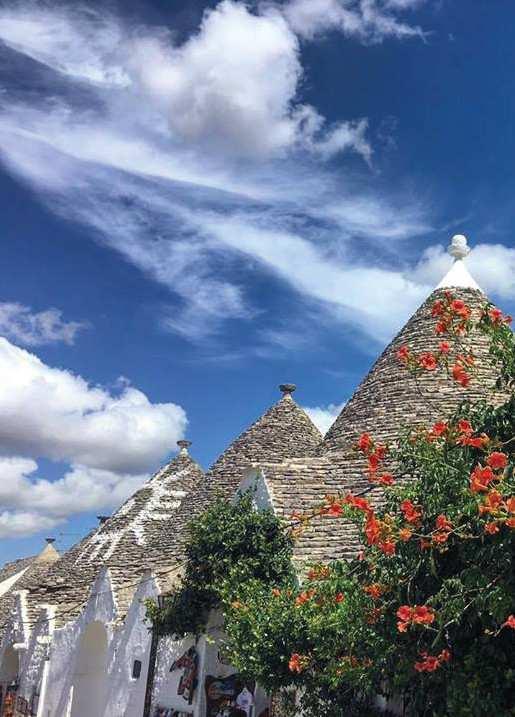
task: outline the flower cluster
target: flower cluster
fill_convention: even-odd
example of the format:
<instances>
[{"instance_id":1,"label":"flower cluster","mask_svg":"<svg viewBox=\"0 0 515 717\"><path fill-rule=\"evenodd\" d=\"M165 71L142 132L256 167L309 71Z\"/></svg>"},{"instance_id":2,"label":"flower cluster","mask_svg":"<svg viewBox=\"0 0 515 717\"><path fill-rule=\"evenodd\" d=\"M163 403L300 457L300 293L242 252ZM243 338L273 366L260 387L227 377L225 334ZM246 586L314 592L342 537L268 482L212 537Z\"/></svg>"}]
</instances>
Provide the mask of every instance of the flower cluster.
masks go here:
<instances>
[{"instance_id":1,"label":"flower cluster","mask_svg":"<svg viewBox=\"0 0 515 717\"><path fill-rule=\"evenodd\" d=\"M450 521L445 515L441 514L436 518L436 530L432 533L432 540L434 544L440 545L446 543L453 529L452 523Z\"/></svg>"},{"instance_id":2,"label":"flower cluster","mask_svg":"<svg viewBox=\"0 0 515 717\"><path fill-rule=\"evenodd\" d=\"M310 601L315 596L316 592L313 588L300 593L296 598L295 603L297 607L299 607Z\"/></svg>"},{"instance_id":3,"label":"flower cluster","mask_svg":"<svg viewBox=\"0 0 515 717\"><path fill-rule=\"evenodd\" d=\"M414 667L418 672L433 672L440 667L443 663L448 662L451 658L451 654L449 650L443 649L438 656L430 656L425 650L420 653L422 660L415 662Z\"/></svg>"},{"instance_id":4,"label":"flower cluster","mask_svg":"<svg viewBox=\"0 0 515 717\"><path fill-rule=\"evenodd\" d=\"M405 344L399 348L396 355L398 360L414 375L428 371L432 372L442 366L446 369L449 375L461 386L466 387L470 384L472 371L474 370L475 360L473 353L458 352L451 362L451 344L446 340L442 340L439 344L437 351L426 351L419 353L412 352ZM450 291L445 291L443 299L435 301L432 307L432 316L437 319L435 327L435 333L440 336L446 334L454 337L458 340L469 332L472 327L472 312L469 306L463 301L454 297Z\"/></svg>"},{"instance_id":5,"label":"flower cluster","mask_svg":"<svg viewBox=\"0 0 515 717\"><path fill-rule=\"evenodd\" d=\"M373 600L377 600L384 594L385 588L381 584L377 583L372 584L368 585L363 588L364 592L370 596Z\"/></svg>"},{"instance_id":6,"label":"flower cluster","mask_svg":"<svg viewBox=\"0 0 515 717\"><path fill-rule=\"evenodd\" d=\"M473 436L474 430L469 421L465 419L460 419L457 424L453 432L458 434L455 438L456 444L481 449L488 445L490 441L489 437L484 433L482 433L478 436Z\"/></svg>"},{"instance_id":7,"label":"flower cluster","mask_svg":"<svg viewBox=\"0 0 515 717\"><path fill-rule=\"evenodd\" d=\"M431 313L433 317L437 319L435 330L437 335L448 334L458 336L462 336L466 334L470 328L470 323L472 312L469 306L463 301L454 297L451 291L445 290L443 299L434 302Z\"/></svg>"},{"instance_id":8,"label":"flower cluster","mask_svg":"<svg viewBox=\"0 0 515 717\"><path fill-rule=\"evenodd\" d=\"M503 524L510 528L515 528L515 496L504 496L491 484L499 485L503 481L508 462L508 455L501 451L495 450L488 453L491 448L492 442L489 436L484 433L476 435L473 427L468 419L461 419L454 425L442 421L435 423L425 435L427 441L431 443L440 440L444 440L451 444L478 449L486 452L482 462L478 462L474 467L469 478L469 489L474 494L481 494L481 503L477 506L481 516L488 516L490 520L485 524L484 529L487 534L496 534ZM445 543L453 528L445 516L438 516L436 530L432 536L432 542L438 544ZM414 441L418 437L414 434Z\"/></svg>"},{"instance_id":9,"label":"flower cluster","mask_svg":"<svg viewBox=\"0 0 515 717\"><path fill-rule=\"evenodd\" d=\"M424 352L417 354L413 352L406 346L401 346L396 355L397 359L414 375L427 371L434 371L442 365L447 369L454 380L462 386L466 387L470 384L471 378L471 373L475 364L475 359L472 353L457 353L452 364L449 359L450 345L447 341L441 341L437 352Z\"/></svg>"},{"instance_id":10,"label":"flower cluster","mask_svg":"<svg viewBox=\"0 0 515 717\"><path fill-rule=\"evenodd\" d=\"M479 514L488 518L488 522L484 526L485 532L492 535L498 532L502 524L509 528L515 528L515 496L503 496L498 488L502 483L508 463L508 456L502 451L493 451L486 456L483 462L479 462L470 473L469 486L472 493L481 494L481 501L478 506Z\"/></svg>"},{"instance_id":11,"label":"flower cluster","mask_svg":"<svg viewBox=\"0 0 515 717\"><path fill-rule=\"evenodd\" d=\"M348 493L343 499L335 496L328 495L325 499L326 503L321 507L319 512L321 516L336 517L341 517L344 513L344 505L367 513L374 512L369 502L364 498Z\"/></svg>"},{"instance_id":12,"label":"flower cluster","mask_svg":"<svg viewBox=\"0 0 515 717\"><path fill-rule=\"evenodd\" d=\"M464 419L460 419L454 426L444 421L437 421L425 435L426 440L431 443L440 440L444 440L450 443L477 448L484 448L490 441L489 437L484 433L474 437L474 429L468 420ZM416 434L414 438L416 441Z\"/></svg>"},{"instance_id":13,"label":"flower cluster","mask_svg":"<svg viewBox=\"0 0 515 717\"><path fill-rule=\"evenodd\" d=\"M435 612L431 607L425 606L415 606L403 605L398 609L396 614L398 619L397 628L399 632L406 632L410 626L417 625L429 625L433 623L435 619Z\"/></svg>"},{"instance_id":14,"label":"flower cluster","mask_svg":"<svg viewBox=\"0 0 515 717\"><path fill-rule=\"evenodd\" d=\"M494 534L499 532L500 525L504 524L509 528L515 528L515 496L511 496L505 499L497 490L493 489L483 498L483 502L479 507L479 511L481 515L488 515L491 520L485 524L484 531L490 534Z\"/></svg>"},{"instance_id":15,"label":"flower cluster","mask_svg":"<svg viewBox=\"0 0 515 717\"><path fill-rule=\"evenodd\" d=\"M340 591L331 596L323 595L317 595L317 591L312 588L299 592L295 600L295 607L299 608L307 604L310 604L318 608L331 603L339 604L343 602L346 596Z\"/></svg>"},{"instance_id":16,"label":"flower cluster","mask_svg":"<svg viewBox=\"0 0 515 717\"><path fill-rule=\"evenodd\" d=\"M470 384L471 378L470 372L476 363L473 355L469 353L470 354L458 354L456 357L451 369L452 376L455 381L465 388Z\"/></svg>"},{"instance_id":17,"label":"flower cluster","mask_svg":"<svg viewBox=\"0 0 515 717\"><path fill-rule=\"evenodd\" d=\"M395 482L393 476L387 472L383 472L383 463L388 451L387 446L380 444L376 444L369 434L365 432L360 437L354 447L358 451L364 455L367 459L368 465L368 473L370 482L379 484L385 486L392 486Z\"/></svg>"},{"instance_id":18,"label":"flower cluster","mask_svg":"<svg viewBox=\"0 0 515 717\"><path fill-rule=\"evenodd\" d=\"M338 517L343 516L344 512L344 506L361 512L365 514L364 531L368 544L376 546L387 555L391 555L395 554L395 548L396 540L399 536L394 519L391 516L385 515L382 520L377 517L370 503L365 498L348 493L343 499L339 499L333 496L326 496L326 505L320 509L320 514L325 516Z\"/></svg>"},{"instance_id":19,"label":"flower cluster","mask_svg":"<svg viewBox=\"0 0 515 717\"><path fill-rule=\"evenodd\" d=\"M494 306L484 309L483 315L487 317L494 326L509 325L512 323L512 317L503 313L500 309Z\"/></svg>"},{"instance_id":20,"label":"flower cluster","mask_svg":"<svg viewBox=\"0 0 515 717\"><path fill-rule=\"evenodd\" d=\"M369 545L378 547L385 555L395 555L396 545L394 531L395 525L390 516L386 515L383 519L379 519L372 511L367 514L365 524L364 531Z\"/></svg>"},{"instance_id":21,"label":"flower cluster","mask_svg":"<svg viewBox=\"0 0 515 717\"><path fill-rule=\"evenodd\" d=\"M290 658L288 665L290 671L293 672L300 673L304 671L309 664L310 660L308 656L297 653L293 653Z\"/></svg>"},{"instance_id":22,"label":"flower cluster","mask_svg":"<svg viewBox=\"0 0 515 717\"><path fill-rule=\"evenodd\" d=\"M330 577L331 571L329 567L324 565L315 565L308 571L307 576L309 580L315 580L319 581L326 580Z\"/></svg>"},{"instance_id":23,"label":"flower cluster","mask_svg":"<svg viewBox=\"0 0 515 717\"><path fill-rule=\"evenodd\" d=\"M411 500L406 499L400 503L400 509L406 521L413 526L419 527L421 520L423 514L421 510L414 505Z\"/></svg>"}]
</instances>

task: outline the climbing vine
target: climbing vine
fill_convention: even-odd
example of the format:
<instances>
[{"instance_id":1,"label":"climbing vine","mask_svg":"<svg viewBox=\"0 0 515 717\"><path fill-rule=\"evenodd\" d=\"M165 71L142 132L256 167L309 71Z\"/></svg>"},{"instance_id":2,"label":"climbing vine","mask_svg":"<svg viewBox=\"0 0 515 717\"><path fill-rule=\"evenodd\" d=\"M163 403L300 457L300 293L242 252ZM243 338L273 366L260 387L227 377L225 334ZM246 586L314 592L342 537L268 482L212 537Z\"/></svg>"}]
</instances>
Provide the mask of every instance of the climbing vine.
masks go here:
<instances>
[{"instance_id":1,"label":"climbing vine","mask_svg":"<svg viewBox=\"0 0 515 717\"><path fill-rule=\"evenodd\" d=\"M377 714L379 696L396 702L396 709L417 717L515 715L515 398L500 407L464 403L452 418L406 432L395 447L381 444L365 432L356 443L355 451L366 459L370 491L382 485L383 500L377 501L377 490L367 495L347 494L327 496L322 506L293 519L307 526L314 516L330 516L355 523L365 549L355 560L313 566L297 589L271 590L264 585L245 585L226 613L229 653L237 669L248 672L269 690L293 689L305 715ZM508 319L495 307L487 306L475 317L468 306L449 292L433 306L436 333L442 338L437 352L416 353L408 346L400 347L397 358L415 378L422 372L446 371L449 379L465 387L480 376L476 355L464 340L476 326L490 337L490 357L498 366L503 386L513 383L514 342Z\"/></svg>"}]
</instances>

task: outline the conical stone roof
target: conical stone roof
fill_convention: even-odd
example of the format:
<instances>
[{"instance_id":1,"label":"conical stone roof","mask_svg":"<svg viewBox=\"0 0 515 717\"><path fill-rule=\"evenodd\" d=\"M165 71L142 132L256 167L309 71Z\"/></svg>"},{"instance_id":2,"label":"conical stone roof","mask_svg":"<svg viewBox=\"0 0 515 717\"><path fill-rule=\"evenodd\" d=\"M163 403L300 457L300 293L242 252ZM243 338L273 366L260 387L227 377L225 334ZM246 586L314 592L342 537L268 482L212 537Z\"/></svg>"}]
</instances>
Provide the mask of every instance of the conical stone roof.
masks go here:
<instances>
[{"instance_id":1,"label":"conical stone roof","mask_svg":"<svg viewBox=\"0 0 515 717\"><path fill-rule=\"evenodd\" d=\"M60 555L53 546L53 539L47 539L44 549L37 555L7 563L0 571L0 641L4 633L15 603L15 592L26 589L32 583L44 580L54 563L59 560Z\"/></svg>"},{"instance_id":2,"label":"conical stone roof","mask_svg":"<svg viewBox=\"0 0 515 717\"><path fill-rule=\"evenodd\" d=\"M490 360L488 338L476 330L462 342L474 351L477 372L465 390L443 371L424 373L415 381L395 356L401 346L406 345L415 352L436 351L441 339L435 333L435 318L430 314L434 302L443 297L446 290L450 290L454 297L464 300L477 315L488 299L472 278L463 263L464 254L458 254L453 267L435 290L382 353L326 435L315 456L307 454L305 458L267 464L263 461L261 466L276 512L287 519L295 511L311 511L324 503L325 496L370 489L365 462L352 448L361 433L367 431L379 442L394 442L405 427L420 423L429 425L450 415L463 400L482 400L499 404L509 399L509 392L500 392L495 386L498 372ZM323 517L313 520L295 543L294 554L297 565L353 556L360 549L359 536L353 525L344 520ZM367 496L373 503L382 501L382 490L377 487Z\"/></svg>"},{"instance_id":3,"label":"conical stone roof","mask_svg":"<svg viewBox=\"0 0 515 717\"><path fill-rule=\"evenodd\" d=\"M30 587L29 601L33 607L42 603L55 604L61 617L60 622L66 622L77 614L86 600L92 584L102 567L109 567L115 588L127 595L131 594L123 587L130 583L136 583L139 575L149 569L170 561L175 553L176 539L180 526L180 508L204 479L203 471L182 447L180 453L138 490L110 518L102 518L99 527L70 549L55 563L42 580L33 581ZM122 615L125 605L118 604L119 611Z\"/></svg>"},{"instance_id":4,"label":"conical stone roof","mask_svg":"<svg viewBox=\"0 0 515 717\"><path fill-rule=\"evenodd\" d=\"M230 496L239 485L244 468L257 461L280 462L286 459L313 455L322 440L321 433L304 410L299 407L292 397L296 387L292 384L282 384L280 388L283 394L282 398L235 440L216 461L206 475L206 485L210 492L216 491Z\"/></svg>"},{"instance_id":5,"label":"conical stone roof","mask_svg":"<svg viewBox=\"0 0 515 717\"><path fill-rule=\"evenodd\" d=\"M306 413L297 405L292 396L296 388L293 384L283 384L279 387L283 394L282 398L277 402L236 439L221 455L206 474L204 482L192 496L188 506L181 507L181 524L188 523L197 515L204 510L218 494L229 500L234 494L244 476L245 469L259 461L266 461L278 463L288 459L314 454L322 439L322 435ZM179 540L178 560L183 558L187 531L183 530L178 534ZM182 518L184 512L186 517Z\"/></svg>"},{"instance_id":6,"label":"conical stone roof","mask_svg":"<svg viewBox=\"0 0 515 717\"><path fill-rule=\"evenodd\" d=\"M430 313L435 300L442 299L447 288L442 287L434 291L383 352L327 433L321 448L323 453L348 450L361 432L368 431L381 442L393 441L405 426L420 423L429 424L450 415L462 400L488 399L499 403L507 397L495 389L497 373L489 355L489 339L477 329L463 340L463 344L470 347L476 358L476 372L468 388L464 388L448 377L443 369L425 372L415 379L397 359L396 354L400 347L405 345L418 354L426 351L437 352L439 343L443 339L435 334L435 319ZM477 316L487 300L486 296L478 289L458 287L450 289L454 297L464 300Z\"/></svg>"}]
</instances>

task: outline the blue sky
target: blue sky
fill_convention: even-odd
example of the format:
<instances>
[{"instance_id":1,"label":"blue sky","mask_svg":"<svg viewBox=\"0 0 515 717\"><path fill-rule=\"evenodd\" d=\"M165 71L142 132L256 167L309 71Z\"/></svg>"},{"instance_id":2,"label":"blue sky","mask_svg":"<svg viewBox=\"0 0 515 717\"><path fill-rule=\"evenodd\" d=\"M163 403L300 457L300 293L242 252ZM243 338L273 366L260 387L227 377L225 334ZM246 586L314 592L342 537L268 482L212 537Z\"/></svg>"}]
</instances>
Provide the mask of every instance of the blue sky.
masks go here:
<instances>
[{"instance_id":1,"label":"blue sky","mask_svg":"<svg viewBox=\"0 0 515 717\"><path fill-rule=\"evenodd\" d=\"M507 311L515 311L513 72L515 50L511 33L515 12L511 2L404 0L289 0L263 3L148 1L104 4L4 2L0 6L0 175L2 209L0 339L0 541L2 561L37 551L45 535L55 535L62 550L95 524L95 515L111 511L173 452L175 441L186 434L193 442L192 454L206 467L240 431L278 398L278 382L297 382L297 400L326 426L383 346L439 281L451 262L444 250L452 233L466 232L474 249L467 262L478 283Z\"/></svg>"}]
</instances>

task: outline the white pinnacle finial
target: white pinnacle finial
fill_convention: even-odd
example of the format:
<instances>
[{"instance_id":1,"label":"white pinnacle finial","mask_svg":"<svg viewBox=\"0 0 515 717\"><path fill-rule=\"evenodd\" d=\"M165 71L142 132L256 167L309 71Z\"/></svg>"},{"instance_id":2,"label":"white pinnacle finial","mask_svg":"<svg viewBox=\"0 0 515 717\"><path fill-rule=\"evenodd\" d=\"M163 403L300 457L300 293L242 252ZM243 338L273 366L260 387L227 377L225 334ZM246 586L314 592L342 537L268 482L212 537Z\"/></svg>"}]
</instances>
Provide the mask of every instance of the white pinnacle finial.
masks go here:
<instances>
[{"instance_id":1,"label":"white pinnacle finial","mask_svg":"<svg viewBox=\"0 0 515 717\"><path fill-rule=\"evenodd\" d=\"M448 252L453 256L455 260L461 260L465 258L470 253L470 249L468 245L466 236L462 235L453 235L450 246L448 248Z\"/></svg>"},{"instance_id":2,"label":"white pinnacle finial","mask_svg":"<svg viewBox=\"0 0 515 717\"><path fill-rule=\"evenodd\" d=\"M479 286L470 274L463 260L467 257L471 250L467 243L467 238L463 235L454 235L448 248L448 252L454 259L454 263L452 267L436 288L471 288L482 291Z\"/></svg>"}]
</instances>

